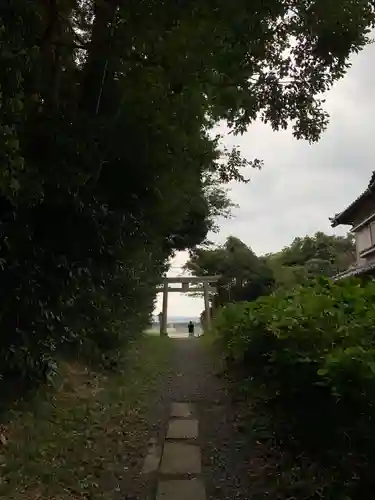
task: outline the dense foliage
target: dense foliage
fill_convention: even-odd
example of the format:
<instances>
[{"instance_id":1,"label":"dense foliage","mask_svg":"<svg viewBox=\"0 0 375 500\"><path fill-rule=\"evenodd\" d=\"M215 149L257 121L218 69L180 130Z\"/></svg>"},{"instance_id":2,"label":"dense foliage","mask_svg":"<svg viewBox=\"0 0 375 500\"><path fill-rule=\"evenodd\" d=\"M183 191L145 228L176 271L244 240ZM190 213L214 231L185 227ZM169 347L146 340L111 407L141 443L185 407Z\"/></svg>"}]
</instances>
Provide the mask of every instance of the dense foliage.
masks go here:
<instances>
[{"instance_id":1,"label":"dense foliage","mask_svg":"<svg viewBox=\"0 0 375 500\"><path fill-rule=\"evenodd\" d=\"M217 214L226 214L230 205L219 183L242 178L238 168L250 163L242 160L238 151L221 152L220 139L212 136L210 128L224 118L235 131L243 131L258 116L278 130L291 122L296 137L316 141L328 122L319 96L347 71L349 54L362 50L375 19L372 1L269 0L260 2L193 1L189 3L109 0L4 0L0 7L0 279L0 314L2 378L22 374L26 380L46 375L63 347L90 345L94 351L116 346L119 338L139 331L153 307L154 289L173 251L193 247L203 241Z\"/></svg>"},{"instance_id":2,"label":"dense foliage","mask_svg":"<svg viewBox=\"0 0 375 500\"><path fill-rule=\"evenodd\" d=\"M230 302L253 300L262 295L268 294L272 290L273 284L273 275L271 270L266 264L263 259L257 257L253 251L244 243L239 239L232 236L227 238L223 245L215 246L212 245L195 248L190 252L190 257L183 268L189 271L195 276L206 276L219 275L221 279L216 283L218 292L213 298L217 307Z\"/></svg>"},{"instance_id":3,"label":"dense foliage","mask_svg":"<svg viewBox=\"0 0 375 500\"><path fill-rule=\"evenodd\" d=\"M284 288L304 283L310 279L320 276L330 277L348 268L355 261L355 248L354 237L349 233L346 237L325 234L318 231L315 235L295 238L291 244L279 252L258 257L248 246L239 239L232 236L228 237L223 245L214 245L208 242L191 250L189 259L183 267L195 276L220 275L220 279L217 283L217 293L212 298L217 307L231 302L252 301L263 295L267 295L277 288Z\"/></svg>"},{"instance_id":4,"label":"dense foliage","mask_svg":"<svg viewBox=\"0 0 375 500\"><path fill-rule=\"evenodd\" d=\"M274 416L279 429L283 429L285 439L291 443L296 438L302 442L304 447L321 460L324 467L330 467L333 482L323 498L369 498L374 484L373 478L375 434L373 424L375 416L375 313L373 305L375 298L375 283L371 281L366 284L351 280L345 280L337 284L321 278L288 291L280 289L268 297L263 297L252 303L231 304L221 310L215 321L214 330L217 340L226 355L230 367L239 369L245 386L257 388L262 394L265 403Z\"/></svg>"},{"instance_id":5,"label":"dense foliage","mask_svg":"<svg viewBox=\"0 0 375 500\"><path fill-rule=\"evenodd\" d=\"M345 270L356 261L356 256L355 244L353 235L349 233L345 236L328 235L318 231L315 235L295 238L291 244L280 251L266 256L266 262L273 271L277 286L291 286L301 283L307 279L322 276L331 277Z\"/></svg>"}]
</instances>

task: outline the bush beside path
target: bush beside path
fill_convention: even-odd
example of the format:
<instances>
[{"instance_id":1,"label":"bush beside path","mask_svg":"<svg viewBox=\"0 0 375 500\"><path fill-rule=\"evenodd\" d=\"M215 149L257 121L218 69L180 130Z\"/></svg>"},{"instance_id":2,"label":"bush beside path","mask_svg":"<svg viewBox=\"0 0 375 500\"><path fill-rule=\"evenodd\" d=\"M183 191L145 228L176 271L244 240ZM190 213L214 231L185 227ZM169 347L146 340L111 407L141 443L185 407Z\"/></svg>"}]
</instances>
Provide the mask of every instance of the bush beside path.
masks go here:
<instances>
[{"instance_id":1,"label":"bush beside path","mask_svg":"<svg viewBox=\"0 0 375 500\"><path fill-rule=\"evenodd\" d=\"M212 337L221 355L226 358L227 372L244 402L244 427L257 434L260 425L274 453L290 456L291 466L283 461L283 470L298 490L287 493L294 498L326 498L352 500L372 498L375 485L373 473L375 462L374 404L375 398L375 284L370 281L364 284L354 279L336 283L321 278L290 289L281 289L268 296L249 303L232 304L222 309L215 322ZM271 498L289 498L281 493Z\"/></svg>"}]
</instances>

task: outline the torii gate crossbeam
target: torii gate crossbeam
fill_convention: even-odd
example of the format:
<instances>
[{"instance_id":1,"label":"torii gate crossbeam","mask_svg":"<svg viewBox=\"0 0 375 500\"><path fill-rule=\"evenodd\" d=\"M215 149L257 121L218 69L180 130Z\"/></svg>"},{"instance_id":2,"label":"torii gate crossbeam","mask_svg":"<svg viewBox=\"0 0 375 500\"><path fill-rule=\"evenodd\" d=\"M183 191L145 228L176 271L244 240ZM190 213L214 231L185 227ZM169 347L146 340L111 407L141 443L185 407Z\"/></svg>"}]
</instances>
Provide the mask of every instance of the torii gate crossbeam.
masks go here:
<instances>
[{"instance_id":1,"label":"torii gate crossbeam","mask_svg":"<svg viewBox=\"0 0 375 500\"><path fill-rule=\"evenodd\" d=\"M167 324L168 302L168 292L176 292L185 293L191 291L203 291L204 299L206 328L209 329L211 324L211 319L209 299L209 292L216 292L216 287L210 286L211 283L216 283L220 278L219 274L214 276L184 277L167 277L163 279L163 284L159 287L157 289L163 292L163 296L162 315L160 325L160 335L167 334ZM181 283L183 287L171 287L168 285ZM191 287L192 284L197 285L204 285Z\"/></svg>"}]
</instances>

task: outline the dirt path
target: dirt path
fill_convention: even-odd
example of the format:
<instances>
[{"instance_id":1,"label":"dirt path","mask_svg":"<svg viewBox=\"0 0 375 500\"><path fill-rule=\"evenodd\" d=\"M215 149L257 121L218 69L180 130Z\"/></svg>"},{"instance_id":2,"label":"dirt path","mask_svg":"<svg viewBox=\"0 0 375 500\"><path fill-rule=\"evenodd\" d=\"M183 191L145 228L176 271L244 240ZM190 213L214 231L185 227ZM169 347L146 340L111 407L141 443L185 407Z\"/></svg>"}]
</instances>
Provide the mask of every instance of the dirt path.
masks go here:
<instances>
[{"instance_id":1,"label":"dirt path","mask_svg":"<svg viewBox=\"0 0 375 500\"><path fill-rule=\"evenodd\" d=\"M172 369L165 383L163 392L164 420L157 437L160 448L152 451L155 457L155 465L159 457L161 465L154 473L152 480L154 487L153 493L147 494L147 499L168 500L218 500L249 499L249 480L246 442L236 427L236 420L224 382L215 375L215 367L205 347L200 339L171 339L172 347L171 363Z\"/></svg>"}]
</instances>

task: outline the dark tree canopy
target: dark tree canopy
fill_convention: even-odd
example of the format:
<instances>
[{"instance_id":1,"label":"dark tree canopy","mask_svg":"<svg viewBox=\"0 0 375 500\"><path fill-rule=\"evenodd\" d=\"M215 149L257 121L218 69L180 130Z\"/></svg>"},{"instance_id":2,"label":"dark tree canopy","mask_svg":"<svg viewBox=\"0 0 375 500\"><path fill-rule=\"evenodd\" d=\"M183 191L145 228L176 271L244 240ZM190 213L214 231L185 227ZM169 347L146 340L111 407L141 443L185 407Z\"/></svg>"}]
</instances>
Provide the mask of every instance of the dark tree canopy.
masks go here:
<instances>
[{"instance_id":1,"label":"dark tree canopy","mask_svg":"<svg viewBox=\"0 0 375 500\"><path fill-rule=\"evenodd\" d=\"M218 295L216 298L216 304L223 304L230 301L239 301L254 300L261 295L268 294L272 289L274 281L272 272L263 259L257 257L251 249L238 238L231 236L225 242L222 246L218 246L211 248L197 248L191 251L190 258L185 265L185 269L189 271L196 276L220 275L221 277L218 283Z\"/></svg>"},{"instance_id":2,"label":"dark tree canopy","mask_svg":"<svg viewBox=\"0 0 375 500\"><path fill-rule=\"evenodd\" d=\"M2 0L0 8L0 202L1 260L0 327L3 334L0 349L5 374L23 373L26 377L52 362L61 345L102 346L104 337L109 346L139 330L152 312L155 285L168 267L168 260L175 250L194 248L204 240L208 231L215 228L215 216L229 216L231 205L222 184L234 180L245 181L240 168L260 165L260 161L242 159L238 150L226 152L211 128L224 119L235 132L242 132L258 117L277 130L291 123L296 137L316 141L326 126L328 118L322 107L322 95L348 69L348 57L365 46L374 23L374 2L362 0L235 0L150 2L145 0Z\"/></svg>"}]
</instances>

